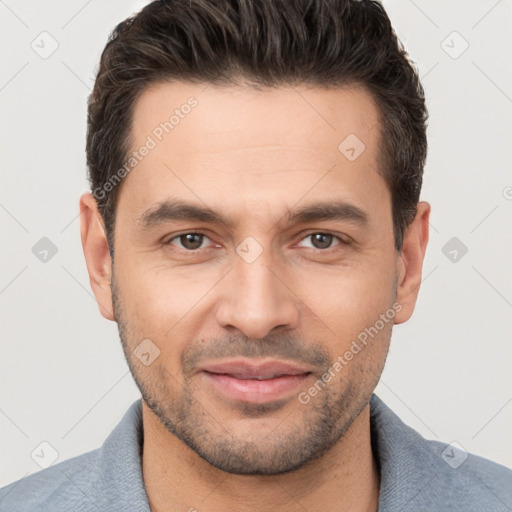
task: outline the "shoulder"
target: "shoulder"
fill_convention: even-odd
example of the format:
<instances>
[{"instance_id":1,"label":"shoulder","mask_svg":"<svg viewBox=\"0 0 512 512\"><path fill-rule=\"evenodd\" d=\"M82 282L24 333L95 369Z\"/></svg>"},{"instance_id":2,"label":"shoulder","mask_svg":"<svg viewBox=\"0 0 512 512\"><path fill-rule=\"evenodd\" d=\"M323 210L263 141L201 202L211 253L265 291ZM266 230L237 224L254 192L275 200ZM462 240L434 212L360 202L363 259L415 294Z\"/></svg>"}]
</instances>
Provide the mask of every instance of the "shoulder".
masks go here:
<instances>
[{"instance_id":1,"label":"shoulder","mask_svg":"<svg viewBox=\"0 0 512 512\"><path fill-rule=\"evenodd\" d=\"M512 510L512 470L492 461L468 452L457 442L447 443L427 439L406 424L387 406L373 394L370 408L373 449L379 461L381 472L381 487L379 512L399 510L403 512L442 511L459 512L503 512Z\"/></svg>"},{"instance_id":2,"label":"shoulder","mask_svg":"<svg viewBox=\"0 0 512 512\"><path fill-rule=\"evenodd\" d=\"M98 510L89 491L95 484L100 449L96 449L37 472L29 475L0 489L0 510L15 512L42 511L40 512L81 511Z\"/></svg>"},{"instance_id":3,"label":"shoulder","mask_svg":"<svg viewBox=\"0 0 512 512\"><path fill-rule=\"evenodd\" d=\"M64 461L12 483L0 490L0 511L17 512L117 512L121 510L133 510L139 512L150 512L143 482L141 464L141 454L143 443L142 414L140 399L131 406L100 448Z\"/></svg>"},{"instance_id":4,"label":"shoulder","mask_svg":"<svg viewBox=\"0 0 512 512\"><path fill-rule=\"evenodd\" d=\"M438 441L422 439L426 448L432 453L435 463L431 463L433 488L427 486L423 491L424 495L439 493L442 499L448 499L459 505L464 504L467 510L487 512L496 511L512 511L512 470L483 457L467 452L457 443L443 443Z\"/></svg>"}]
</instances>

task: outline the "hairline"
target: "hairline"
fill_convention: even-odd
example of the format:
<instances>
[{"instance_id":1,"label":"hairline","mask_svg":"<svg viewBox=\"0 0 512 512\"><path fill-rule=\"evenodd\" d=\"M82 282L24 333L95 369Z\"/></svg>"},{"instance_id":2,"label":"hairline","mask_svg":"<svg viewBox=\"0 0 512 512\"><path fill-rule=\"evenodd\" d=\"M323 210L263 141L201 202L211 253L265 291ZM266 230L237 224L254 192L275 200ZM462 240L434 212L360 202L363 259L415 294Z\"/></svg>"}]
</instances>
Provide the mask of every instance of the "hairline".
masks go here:
<instances>
[{"instance_id":1,"label":"hairline","mask_svg":"<svg viewBox=\"0 0 512 512\"><path fill-rule=\"evenodd\" d=\"M265 84L259 81L257 77L252 77L242 74L227 75L217 80L207 81L193 77L176 77L172 76L154 77L146 82L135 94L130 103L128 115L128 126L123 134L123 139L121 143L124 147L122 160L126 161L135 146L134 135L134 119L137 106L143 95L163 85L185 84L210 86L228 89L232 87L238 87L254 89L265 92L281 88L292 87L304 84L312 89L329 90L345 89L360 90L365 92L374 104L377 116L376 126L378 126L377 147L377 165L375 171L382 177L391 196L392 220L395 246L397 241L394 231L400 226L395 226L395 217L393 197L393 191L389 188L388 177L390 173L389 164L389 150L382 135L387 123L387 118L384 113L384 108L372 87L363 81L351 78L334 83L322 84L315 80L302 79L294 82L288 81L280 81L270 84ZM118 199L126 179L124 177L119 184L109 196L106 206L106 215L110 214L110 221L106 227L109 250L113 262L114 256L115 229Z\"/></svg>"}]
</instances>

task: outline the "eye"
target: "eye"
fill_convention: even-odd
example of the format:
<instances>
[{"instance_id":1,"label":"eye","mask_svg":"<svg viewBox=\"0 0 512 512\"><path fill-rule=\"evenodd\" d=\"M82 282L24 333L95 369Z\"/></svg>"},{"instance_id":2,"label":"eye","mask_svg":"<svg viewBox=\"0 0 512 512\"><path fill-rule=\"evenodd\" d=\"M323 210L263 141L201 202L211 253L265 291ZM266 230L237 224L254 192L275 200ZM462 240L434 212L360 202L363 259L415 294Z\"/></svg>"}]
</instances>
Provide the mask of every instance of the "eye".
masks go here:
<instances>
[{"instance_id":1,"label":"eye","mask_svg":"<svg viewBox=\"0 0 512 512\"><path fill-rule=\"evenodd\" d=\"M205 234L192 232L175 236L166 242L169 245L174 245L173 242L176 241L181 245L177 248L184 249L189 252L198 250L202 248L203 241L208 238Z\"/></svg>"},{"instance_id":2,"label":"eye","mask_svg":"<svg viewBox=\"0 0 512 512\"><path fill-rule=\"evenodd\" d=\"M316 232L306 235L297 246L307 247L321 251L325 251L341 245L347 245L348 243L340 238L340 237L328 232ZM184 252L200 252L208 246L202 246L206 240L210 240L208 236L203 233L197 232L189 232L174 236L166 242L166 245L171 245L180 249ZM306 239L311 239L310 245L301 245ZM337 239L338 243L333 244Z\"/></svg>"},{"instance_id":3,"label":"eye","mask_svg":"<svg viewBox=\"0 0 512 512\"><path fill-rule=\"evenodd\" d=\"M311 237L311 243L310 247L314 249L321 250L329 249L338 245L347 244L341 238L333 234L329 233L320 232L310 233L301 240L305 240ZM333 240L337 240L340 242L332 247Z\"/></svg>"}]
</instances>

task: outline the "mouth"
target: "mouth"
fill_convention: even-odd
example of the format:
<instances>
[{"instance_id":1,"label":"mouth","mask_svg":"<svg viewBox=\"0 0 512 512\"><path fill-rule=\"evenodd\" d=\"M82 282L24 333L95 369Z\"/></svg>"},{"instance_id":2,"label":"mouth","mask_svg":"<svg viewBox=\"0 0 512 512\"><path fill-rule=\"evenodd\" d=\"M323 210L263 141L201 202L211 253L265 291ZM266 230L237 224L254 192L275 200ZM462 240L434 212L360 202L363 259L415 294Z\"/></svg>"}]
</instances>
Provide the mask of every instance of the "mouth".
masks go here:
<instances>
[{"instance_id":1,"label":"mouth","mask_svg":"<svg viewBox=\"0 0 512 512\"><path fill-rule=\"evenodd\" d=\"M269 380L278 378L282 377L291 376L291 374L276 374L258 375L254 376L246 374L240 373L236 374L230 373L223 373L207 372L213 375L226 375L235 378L239 380Z\"/></svg>"},{"instance_id":2,"label":"mouth","mask_svg":"<svg viewBox=\"0 0 512 512\"><path fill-rule=\"evenodd\" d=\"M279 400L291 395L313 373L307 369L299 367L290 363L278 361L268 361L258 364L253 361L237 360L207 365L201 369L201 373L210 385L223 396L233 400L251 403L264 403Z\"/></svg>"}]
</instances>

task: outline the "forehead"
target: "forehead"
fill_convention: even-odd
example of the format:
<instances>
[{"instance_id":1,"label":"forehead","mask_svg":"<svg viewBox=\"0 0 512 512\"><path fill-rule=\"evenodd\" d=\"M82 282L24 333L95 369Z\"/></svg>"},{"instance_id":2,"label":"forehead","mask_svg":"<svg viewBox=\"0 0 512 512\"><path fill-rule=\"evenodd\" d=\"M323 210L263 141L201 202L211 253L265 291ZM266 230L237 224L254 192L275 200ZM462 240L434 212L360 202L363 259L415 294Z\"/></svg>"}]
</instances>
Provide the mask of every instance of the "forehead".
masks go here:
<instances>
[{"instance_id":1,"label":"forehead","mask_svg":"<svg viewBox=\"0 0 512 512\"><path fill-rule=\"evenodd\" d=\"M238 214L267 215L273 209L277 218L296 204L305 205L309 201L347 199L364 209L365 205L379 215L378 202L386 209L390 207L386 185L378 173L380 125L377 107L371 95L362 88L351 87L332 89L285 87L258 90L243 86L224 87L176 82L153 85L144 91L135 104L132 127L132 151L140 154L143 146L150 147L126 176L119 198L119 207L124 201L138 218L148 209L164 201L170 196L209 206L216 211L228 210L232 219Z\"/></svg>"},{"instance_id":2,"label":"forehead","mask_svg":"<svg viewBox=\"0 0 512 512\"><path fill-rule=\"evenodd\" d=\"M204 154L208 152L245 150L265 147L265 153L289 148L295 151L325 150L338 156L338 144L349 134L357 135L365 145L370 146L378 137L378 108L371 94L360 86L327 89L301 86L257 89L247 86L216 86L212 84L199 85L183 82L153 84L143 92L135 104L132 131L135 141L141 141L149 134L165 143L175 139L174 150L180 153ZM186 141L186 145L178 144Z\"/></svg>"}]
</instances>

